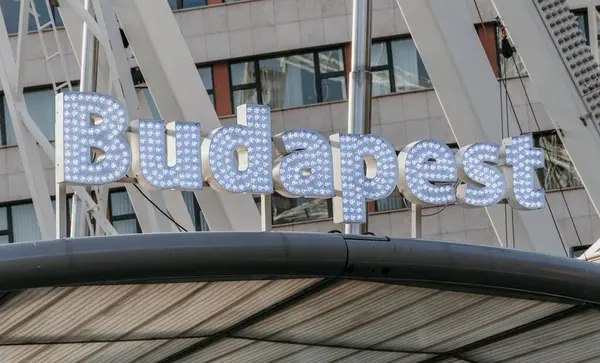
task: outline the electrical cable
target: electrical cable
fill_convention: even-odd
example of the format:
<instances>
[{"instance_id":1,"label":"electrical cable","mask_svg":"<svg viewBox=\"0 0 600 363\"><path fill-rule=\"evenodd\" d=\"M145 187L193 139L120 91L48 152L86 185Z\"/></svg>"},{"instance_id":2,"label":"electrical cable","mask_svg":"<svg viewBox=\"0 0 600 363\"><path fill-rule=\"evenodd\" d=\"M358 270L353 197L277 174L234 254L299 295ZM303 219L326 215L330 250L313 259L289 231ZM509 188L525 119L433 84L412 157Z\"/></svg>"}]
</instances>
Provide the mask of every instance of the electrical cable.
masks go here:
<instances>
[{"instance_id":1,"label":"electrical cable","mask_svg":"<svg viewBox=\"0 0 600 363\"><path fill-rule=\"evenodd\" d=\"M422 214L423 219L424 218L427 217L431 217L439 214L443 212L449 206L447 203L442 209L436 212L429 214Z\"/></svg>"},{"instance_id":2,"label":"electrical cable","mask_svg":"<svg viewBox=\"0 0 600 363\"><path fill-rule=\"evenodd\" d=\"M188 230L182 226L176 221L170 215L164 211L141 190L137 184L133 183L132 185L136 188L145 199L149 202L160 212L173 223L177 226L180 231L188 232Z\"/></svg>"},{"instance_id":3,"label":"electrical cable","mask_svg":"<svg viewBox=\"0 0 600 363\"><path fill-rule=\"evenodd\" d=\"M133 183L133 185L145 199L149 202L162 214L173 223L176 225L180 232L182 231L187 232L188 232L188 230L182 226L175 220L168 213L164 211L144 193L141 189L137 184ZM97 157L97 153L93 153L92 158L92 163L96 161Z\"/></svg>"},{"instance_id":4,"label":"electrical cable","mask_svg":"<svg viewBox=\"0 0 600 363\"><path fill-rule=\"evenodd\" d=\"M506 80L507 76L506 75L506 58L513 57L514 53L513 49L508 40L508 36L505 29L503 27L502 32L502 45L503 49L502 54L504 57L504 79ZM508 88L505 83L504 91L505 89L505 106L506 124L507 136L510 137L509 103L508 99L510 95L509 94ZM511 224L511 235L512 245L513 249L516 249L515 227L514 208L510 208ZM505 213L508 207L505 203ZM508 219L506 217L506 225ZM507 246L508 244L508 238L507 240Z\"/></svg>"}]
</instances>

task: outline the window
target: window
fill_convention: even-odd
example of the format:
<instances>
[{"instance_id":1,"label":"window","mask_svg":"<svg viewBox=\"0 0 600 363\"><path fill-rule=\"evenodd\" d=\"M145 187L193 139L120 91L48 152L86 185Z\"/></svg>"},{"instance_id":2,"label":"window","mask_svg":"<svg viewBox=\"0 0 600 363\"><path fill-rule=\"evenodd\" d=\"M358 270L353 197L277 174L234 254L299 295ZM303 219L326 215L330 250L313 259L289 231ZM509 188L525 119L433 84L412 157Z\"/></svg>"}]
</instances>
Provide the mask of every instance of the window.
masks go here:
<instances>
[{"instance_id":1,"label":"window","mask_svg":"<svg viewBox=\"0 0 600 363\"><path fill-rule=\"evenodd\" d=\"M510 44L515 51L512 57L507 59L502 55L502 34L501 29L498 25L496 28L497 55L498 63L498 68L500 71L500 78L507 78L523 76L527 75L527 71L523 62L516 50L513 44L509 39Z\"/></svg>"},{"instance_id":2,"label":"window","mask_svg":"<svg viewBox=\"0 0 600 363\"><path fill-rule=\"evenodd\" d=\"M111 191L109 195L110 221L119 234L128 234L141 233L141 229L138 222L134 211L126 191Z\"/></svg>"},{"instance_id":3,"label":"window","mask_svg":"<svg viewBox=\"0 0 600 363\"><path fill-rule=\"evenodd\" d=\"M274 194L272 198L273 218L273 225L326 219L332 217L332 203L331 199L294 198L286 198L278 194Z\"/></svg>"},{"instance_id":4,"label":"window","mask_svg":"<svg viewBox=\"0 0 600 363\"><path fill-rule=\"evenodd\" d=\"M10 207L3 207L1 208L0 209L0 244L5 244L10 243L11 238L11 234L9 226L10 225L9 220Z\"/></svg>"},{"instance_id":5,"label":"window","mask_svg":"<svg viewBox=\"0 0 600 363\"><path fill-rule=\"evenodd\" d=\"M253 103L266 104L275 109L307 105L323 102L342 100L346 98L345 70L343 53L341 49L337 49L290 55L271 58L233 63L230 66L232 97L234 111L240 104Z\"/></svg>"},{"instance_id":6,"label":"window","mask_svg":"<svg viewBox=\"0 0 600 363\"><path fill-rule=\"evenodd\" d=\"M404 210L410 208L410 202L406 200L406 199L402 197L397 197L391 196L384 199L379 200L375 201L375 210L378 212L391 211Z\"/></svg>"},{"instance_id":7,"label":"window","mask_svg":"<svg viewBox=\"0 0 600 363\"><path fill-rule=\"evenodd\" d=\"M192 218L196 231L209 231L208 225L198 204L193 192L186 191L181 193L182 194L188 210Z\"/></svg>"},{"instance_id":8,"label":"window","mask_svg":"<svg viewBox=\"0 0 600 363\"><path fill-rule=\"evenodd\" d=\"M28 91L24 91L24 98L30 115L33 120L38 126L44 135L50 140L54 140L55 124L55 94L52 88L41 89ZM0 119L1 126L0 135L2 138L2 145L17 145L11 118L5 97L3 95L2 100L3 105L2 112ZM80 89L76 86L73 86L73 91L77 91Z\"/></svg>"},{"instance_id":9,"label":"window","mask_svg":"<svg viewBox=\"0 0 600 363\"><path fill-rule=\"evenodd\" d=\"M141 228L137 220L135 213L128 196L127 192L122 190L110 191L109 204L110 202L110 221L119 234L126 234L141 233ZM195 231L209 231L208 225L192 192L183 192L183 197L195 227ZM148 208L154 208L149 205Z\"/></svg>"},{"instance_id":10,"label":"window","mask_svg":"<svg viewBox=\"0 0 600 363\"><path fill-rule=\"evenodd\" d=\"M415 45L412 39L400 39L373 43L371 51L371 69L373 77L373 83L372 92L373 96L377 96L397 92L408 92L423 89L428 89L432 87L430 79Z\"/></svg>"},{"instance_id":11,"label":"window","mask_svg":"<svg viewBox=\"0 0 600 363\"><path fill-rule=\"evenodd\" d=\"M580 30L582 31L587 40L588 45L590 44L589 23L588 13L587 9L575 11L573 12L576 16ZM594 15L597 19L597 26L595 38L598 45L600 45L600 16L597 10L596 12L595 10Z\"/></svg>"},{"instance_id":12,"label":"window","mask_svg":"<svg viewBox=\"0 0 600 363\"><path fill-rule=\"evenodd\" d=\"M205 6L207 5L207 0L168 0L169 6L170 4L171 9L175 10L178 9L183 9L196 7Z\"/></svg>"},{"instance_id":13,"label":"window","mask_svg":"<svg viewBox=\"0 0 600 363\"><path fill-rule=\"evenodd\" d=\"M287 198L275 192L272 196L272 223L274 226L283 224L322 220L332 218L333 214L331 199L297 198ZM261 196L256 194L253 198L258 210L261 210Z\"/></svg>"},{"instance_id":14,"label":"window","mask_svg":"<svg viewBox=\"0 0 600 363\"><path fill-rule=\"evenodd\" d=\"M20 6L20 1L12 0L0 0L0 8L1 6L8 34L14 34L18 33ZM39 21L40 27L46 24L50 21L50 16L52 16L55 22L56 26L62 26L63 24L57 8L51 5L51 12L49 13L46 6L46 0L35 0L35 6L39 16ZM37 27L34 17L30 12L28 31L36 31Z\"/></svg>"},{"instance_id":15,"label":"window","mask_svg":"<svg viewBox=\"0 0 600 363\"><path fill-rule=\"evenodd\" d=\"M571 248L571 257L574 258L578 258L582 256L591 246L592 245L584 245L582 246L576 246Z\"/></svg>"},{"instance_id":16,"label":"window","mask_svg":"<svg viewBox=\"0 0 600 363\"><path fill-rule=\"evenodd\" d=\"M498 25L496 29L499 67L500 71L500 76L508 78L528 75L524 64L518 53L514 53L513 57L509 59L505 59L502 54L502 38L501 29ZM587 11L583 11L575 11L574 13L579 27L588 40L589 45L589 31ZM600 29L598 29L598 33L596 37L600 45Z\"/></svg>"},{"instance_id":17,"label":"window","mask_svg":"<svg viewBox=\"0 0 600 363\"><path fill-rule=\"evenodd\" d=\"M536 170L539 180L545 190L549 191L563 188L580 187L582 184L577 174L569 156L560 139L556 133L540 135L535 137L535 146L545 149L545 168Z\"/></svg>"},{"instance_id":18,"label":"window","mask_svg":"<svg viewBox=\"0 0 600 363\"><path fill-rule=\"evenodd\" d=\"M212 66L207 66L205 67L198 67L198 71L203 82L203 84L209 96L214 107L215 103L214 88L213 79L213 75Z\"/></svg>"},{"instance_id":19,"label":"window","mask_svg":"<svg viewBox=\"0 0 600 363\"><path fill-rule=\"evenodd\" d=\"M31 202L25 203L19 203L0 207L0 244L19 242L37 241L41 239L41 235L34 206ZM69 203L73 200L69 196L67 207L67 215L69 218ZM68 218L67 226L70 222Z\"/></svg>"}]
</instances>

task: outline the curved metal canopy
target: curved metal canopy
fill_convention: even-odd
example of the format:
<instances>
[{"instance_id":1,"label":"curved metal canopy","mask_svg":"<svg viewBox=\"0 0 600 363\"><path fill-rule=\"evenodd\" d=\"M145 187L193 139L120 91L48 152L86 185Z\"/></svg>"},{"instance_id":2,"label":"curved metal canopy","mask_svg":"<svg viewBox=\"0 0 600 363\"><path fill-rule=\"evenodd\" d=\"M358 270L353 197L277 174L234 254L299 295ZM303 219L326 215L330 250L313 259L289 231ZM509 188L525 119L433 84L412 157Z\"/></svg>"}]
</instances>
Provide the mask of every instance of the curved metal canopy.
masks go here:
<instances>
[{"instance_id":1,"label":"curved metal canopy","mask_svg":"<svg viewBox=\"0 0 600 363\"><path fill-rule=\"evenodd\" d=\"M5 291L0 303L0 362L67 362L365 362L587 362L600 361L600 352L593 348L600 337L600 266L580 261L496 248L432 241L316 234L258 233L186 233L84 238L0 246L0 290Z\"/></svg>"}]
</instances>

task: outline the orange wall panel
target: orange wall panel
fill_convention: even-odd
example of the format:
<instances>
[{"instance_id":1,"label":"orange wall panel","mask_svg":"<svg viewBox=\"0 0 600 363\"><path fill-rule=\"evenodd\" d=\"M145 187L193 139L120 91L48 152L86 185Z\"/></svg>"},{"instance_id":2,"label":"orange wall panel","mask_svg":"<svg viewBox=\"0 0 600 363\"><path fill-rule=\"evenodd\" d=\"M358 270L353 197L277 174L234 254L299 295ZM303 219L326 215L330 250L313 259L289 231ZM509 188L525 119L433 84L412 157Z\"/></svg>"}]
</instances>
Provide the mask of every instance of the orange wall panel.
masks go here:
<instances>
[{"instance_id":1,"label":"orange wall panel","mask_svg":"<svg viewBox=\"0 0 600 363\"><path fill-rule=\"evenodd\" d=\"M489 23L483 25L479 24L476 26L478 34L486 53L496 77L499 77L499 72L497 58L496 28L494 23Z\"/></svg>"},{"instance_id":2,"label":"orange wall panel","mask_svg":"<svg viewBox=\"0 0 600 363\"><path fill-rule=\"evenodd\" d=\"M213 78L215 98L215 108L218 116L227 116L233 114L231 98L229 74L229 68L227 62L221 62L213 65Z\"/></svg>"}]
</instances>

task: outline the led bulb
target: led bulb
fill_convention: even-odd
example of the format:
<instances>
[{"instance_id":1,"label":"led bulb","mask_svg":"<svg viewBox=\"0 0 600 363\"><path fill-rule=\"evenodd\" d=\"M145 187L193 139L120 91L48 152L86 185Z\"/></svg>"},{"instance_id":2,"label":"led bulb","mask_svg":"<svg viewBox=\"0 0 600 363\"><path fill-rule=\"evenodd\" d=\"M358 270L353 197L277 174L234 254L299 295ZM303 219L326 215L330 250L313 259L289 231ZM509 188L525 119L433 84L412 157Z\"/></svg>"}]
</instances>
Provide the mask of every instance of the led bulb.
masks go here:
<instances>
[{"instance_id":1,"label":"led bulb","mask_svg":"<svg viewBox=\"0 0 600 363\"><path fill-rule=\"evenodd\" d=\"M596 121L600 121L600 69L588 43L585 34L580 30L576 17L572 14L566 1L556 0L538 0L533 3L535 3L550 34L565 63L568 65L568 69L583 99Z\"/></svg>"}]
</instances>

